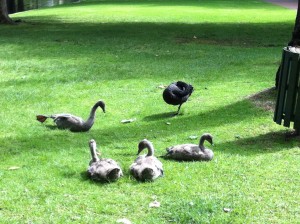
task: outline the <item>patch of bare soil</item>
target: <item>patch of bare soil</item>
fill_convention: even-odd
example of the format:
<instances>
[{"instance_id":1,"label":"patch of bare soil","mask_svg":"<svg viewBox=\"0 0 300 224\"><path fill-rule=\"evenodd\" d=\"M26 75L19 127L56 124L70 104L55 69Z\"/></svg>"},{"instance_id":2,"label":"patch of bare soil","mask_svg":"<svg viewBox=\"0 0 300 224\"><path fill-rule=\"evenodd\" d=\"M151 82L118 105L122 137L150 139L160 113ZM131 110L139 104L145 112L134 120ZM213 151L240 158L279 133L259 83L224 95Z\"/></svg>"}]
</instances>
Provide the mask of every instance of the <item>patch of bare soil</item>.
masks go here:
<instances>
[{"instance_id":1,"label":"patch of bare soil","mask_svg":"<svg viewBox=\"0 0 300 224\"><path fill-rule=\"evenodd\" d=\"M193 37L179 37L175 38L175 42L178 44L185 44L194 43L203 44L218 45L218 42L215 40L202 38L198 38L195 36Z\"/></svg>"},{"instance_id":2,"label":"patch of bare soil","mask_svg":"<svg viewBox=\"0 0 300 224\"><path fill-rule=\"evenodd\" d=\"M277 92L276 88L274 87L266 89L254 94L247 97L254 105L267 111L271 111L274 112L276 104Z\"/></svg>"},{"instance_id":3,"label":"patch of bare soil","mask_svg":"<svg viewBox=\"0 0 300 224\"><path fill-rule=\"evenodd\" d=\"M268 48L276 47L280 47L282 45L268 44L256 43L250 40L239 40L235 39L223 40L225 39L220 40L214 39L210 37L210 38L199 37L195 36L191 36L189 37L176 37L175 39L175 43L178 44L188 44L192 43L197 44L216 45L217 46L235 46L247 48L254 46L258 46Z\"/></svg>"}]
</instances>

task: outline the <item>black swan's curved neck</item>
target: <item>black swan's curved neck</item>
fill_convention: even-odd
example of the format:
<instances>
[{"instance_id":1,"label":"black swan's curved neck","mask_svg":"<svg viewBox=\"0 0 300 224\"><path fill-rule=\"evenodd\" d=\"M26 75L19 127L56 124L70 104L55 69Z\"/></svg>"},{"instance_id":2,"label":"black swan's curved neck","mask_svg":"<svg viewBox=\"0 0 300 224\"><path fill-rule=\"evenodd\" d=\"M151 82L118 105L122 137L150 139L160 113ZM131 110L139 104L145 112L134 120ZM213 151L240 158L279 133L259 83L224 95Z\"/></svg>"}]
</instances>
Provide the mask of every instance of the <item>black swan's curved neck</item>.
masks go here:
<instances>
[{"instance_id":1,"label":"black swan's curved neck","mask_svg":"<svg viewBox=\"0 0 300 224\"><path fill-rule=\"evenodd\" d=\"M154 152L154 148L151 142L147 142L146 146L148 150L147 156L153 156Z\"/></svg>"},{"instance_id":2,"label":"black swan's curved neck","mask_svg":"<svg viewBox=\"0 0 300 224\"><path fill-rule=\"evenodd\" d=\"M90 129L92 126L94 124L96 111L99 106L102 107L103 111L104 112L105 112L104 105L105 104L101 101L100 101L96 103L92 108L90 112L90 114L87 120L85 121L84 126L86 129Z\"/></svg>"},{"instance_id":3,"label":"black swan's curved neck","mask_svg":"<svg viewBox=\"0 0 300 224\"><path fill-rule=\"evenodd\" d=\"M205 148L204 143L206 139L206 136L201 136L199 144L199 148L203 151Z\"/></svg>"},{"instance_id":4,"label":"black swan's curved neck","mask_svg":"<svg viewBox=\"0 0 300 224\"><path fill-rule=\"evenodd\" d=\"M153 156L154 154L154 149L153 144L149 141L145 139L143 140L139 143L138 150L139 148L138 153L139 154L143 149L147 148L148 150L148 152L146 156Z\"/></svg>"}]
</instances>

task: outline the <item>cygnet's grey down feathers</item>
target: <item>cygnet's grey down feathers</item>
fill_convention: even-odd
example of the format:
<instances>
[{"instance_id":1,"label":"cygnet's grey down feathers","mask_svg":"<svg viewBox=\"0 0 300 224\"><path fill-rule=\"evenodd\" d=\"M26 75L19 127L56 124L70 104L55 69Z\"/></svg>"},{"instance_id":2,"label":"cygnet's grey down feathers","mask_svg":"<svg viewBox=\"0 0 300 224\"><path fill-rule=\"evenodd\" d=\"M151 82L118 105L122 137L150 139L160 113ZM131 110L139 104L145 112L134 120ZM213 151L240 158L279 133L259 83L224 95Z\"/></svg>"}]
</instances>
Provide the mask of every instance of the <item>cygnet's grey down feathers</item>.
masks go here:
<instances>
[{"instance_id":1,"label":"cygnet's grey down feathers","mask_svg":"<svg viewBox=\"0 0 300 224\"><path fill-rule=\"evenodd\" d=\"M99 158L97 155L96 147L96 143L93 139L89 141L89 143L92 159L89 164L90 165L87 171L88 175L94 180L99 181L109 181L107 182L115 181L120 178L123 174L121 169L117 162L113 161L115 160L109 159Z\"/></svg>"},{"instance_id":2,"label":"cygnet's grey down feathers","mask_svg":"<svg viewBox=\"0 0 300 224\"><path fill-rule=\"evenodd\" d=\"M165 158L174 159L174 160L191 161L207 161L212 160L214 155L213 151L209 149L204 146L204 141L208 141L209 143L213 144L213 138L211 134L207 133L201 136L200 140L199 145L193 144L184 144L172 146L166 149L167 151L167 155L166 153Z\"/></svg>"},{"instance_id":3,"label":"cygnet's grey down feathers","mask_svg":"<svg viewBox=\"0 0 300 224\"><path fill-rule=\"evenodd\" d=\"M90 114L87 120L85 122L82 118L69 114L57 114L48 116L46 115L37 115L37 120L43 123L47 118L51 118L55 121L54 122L59 129L68 129L73 132L83 132L87 131L93 126L95 119L95 113L98 107L101 107L104 113L105 113L105 103L101 100L100 100L93 106L90 112Z\"/></svg>"},{"instance_id":4,"label":"cygnet's grey down feathers","mask_svg":"<svg viewBox=\"0 0 300 224\"><path fill-rule=\"evenodd\" d=\"M148 152L146 155L142 155L138 156L134 162L130 167L130 172L137 180L144 181L152 181L161 176L163 176L163 166L161 162L154 156L154 148L151 142L146 139L145 139L141 141L140 142L138 146L138 155L144 148L148 148Z\"/></svg>"}]
</instances>

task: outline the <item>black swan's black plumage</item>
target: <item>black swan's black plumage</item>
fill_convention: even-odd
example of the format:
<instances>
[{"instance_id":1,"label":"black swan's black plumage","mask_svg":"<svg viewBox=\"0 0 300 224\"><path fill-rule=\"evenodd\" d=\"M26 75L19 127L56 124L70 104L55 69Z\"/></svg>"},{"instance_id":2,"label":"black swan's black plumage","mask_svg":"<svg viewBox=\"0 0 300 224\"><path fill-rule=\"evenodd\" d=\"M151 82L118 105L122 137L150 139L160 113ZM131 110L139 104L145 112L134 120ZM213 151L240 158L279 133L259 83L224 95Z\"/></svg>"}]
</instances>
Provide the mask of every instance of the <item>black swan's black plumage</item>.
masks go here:
<instances>
[{"instance_id":1,"label":"black swan's black plumage","mask_svg":"<svg viewBox=\"0 0 300 224\"><path fill-rule=\"evenodd\" d=\"M181 105L186 102L192 93L194 89L192 85L186 83L181 81L177 81L177 82L171 84L165 89L163 93L163 97L164 101L168 104L175 105L179 105L178 110L176 114L176 116L179 112Z\"/></svg>"}]
</instances>

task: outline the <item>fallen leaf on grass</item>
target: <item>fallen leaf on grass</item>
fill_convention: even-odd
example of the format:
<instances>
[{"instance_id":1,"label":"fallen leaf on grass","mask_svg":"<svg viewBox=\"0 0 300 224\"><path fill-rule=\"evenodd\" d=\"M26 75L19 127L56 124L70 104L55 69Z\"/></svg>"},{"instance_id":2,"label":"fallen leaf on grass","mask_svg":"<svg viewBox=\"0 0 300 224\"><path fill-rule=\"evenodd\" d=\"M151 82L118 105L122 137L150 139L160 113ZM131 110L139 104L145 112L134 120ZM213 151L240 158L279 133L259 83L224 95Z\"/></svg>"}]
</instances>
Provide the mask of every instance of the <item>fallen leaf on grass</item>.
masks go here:
<instances>
[{"instance_id":1,"label":"fallen leaf on grass","mask_svg":"<svg viewBox=\"0 0 300 224\"><path fill-rule=\"evenodd\" d=\"M223 211L226 212L231 212L231 209L229 208L223 208Z\"/></svg>"},{"instance_id":2,"label":"fallen leaf on grass","mask_svg":"<svg viewBox=\"0 0 300 224\"><path fill-rule=\"evenodd\" d=\"M131 224L131 221L125 218L121 218L123 219L119 219L118 218L117 223L127 224Z\"/></svg>"},{"instance_id":3,"label":"fallen leaf on grass","mask_svg":"<svg viewBox=\"0 0 300 224\"><path fill-rule=\"evenodd\" d=\"M159 85L158 88L163 89L164 89L168 86L164 85Z\"/></svg>"},{"instance_id":4,"label":"fallen leaf on grass","mask_svg":"<svg viewBox=\"0 0 300 224\"><path fill-rule=\"evenodd\" d=\"M156 201L151 202L149 205L150 208L155 207L157 208L160 207L160 202L159 202L155 200Z\"/></svg>"},{"instance_id":5,"label":"fallen leaf on grass","mask_svg":"<svg viewBox=\"0 0 300 224\"><path fill-rule=\"evenodd\" d=\"M16 170L21 168L17 166L11 166L13 167L9 167L8 170Z\"/></svg>"},{"instance_id":6,"label":"fallen leaf on grass","mask_svg":"<svg viewBox=\"0 0 300 224\"><path fill-rule=\"evenodd\" d=\"M137 120L135 119L137 118L132 118L134 119L127 119L121 120L121 123L131 123Z\"/></svg>"},{"instance_id":7,"label":"fallen leaf on grass","mask_svg":"<svg viewBox=\"0 0 300 224\"><path fill-rule=\"evenodd\" d=\"M193 202L189 202L190 207L191 206L194 206L194 203Z\"/></svg>"},{"instance_id":8,"label":"fallen leaf on grass","mask_svg":"<svg viewBox=\"0 0 300 224\"><path fill-rule=\"evenodd\" d=\"M167 126L168 125L172 124L170 122L166 122Z\"/></svg>"},{"instance_id":9,"label":"fallen leaf on grass","mask_svg":"<svg viewBox=\"0 0 300 224\"><path fill-rule=\"evenodd\" d=\"M193 136L189 136L189 139L193 140L198 138L198 136L191 135Z\"/></svg>"},{"instance_id":10,"label":"fallen leaf on grass","mask_svg":"<svg viewBox=\"0 0 300 224\"><path fill-rule=\"evenodd\" d=\"M72 216L71 219L72 221L76 221L81 219L81 217L77 215L78 216Z\"/></svg>"}]
</instances>

